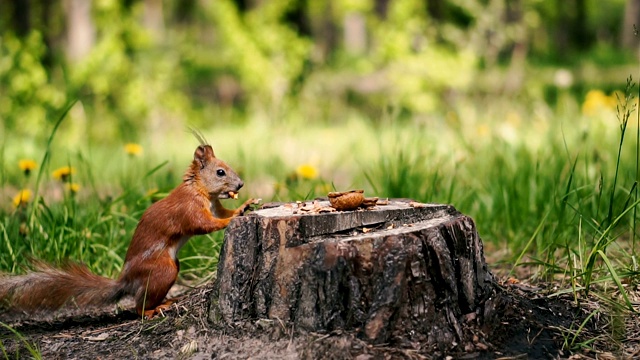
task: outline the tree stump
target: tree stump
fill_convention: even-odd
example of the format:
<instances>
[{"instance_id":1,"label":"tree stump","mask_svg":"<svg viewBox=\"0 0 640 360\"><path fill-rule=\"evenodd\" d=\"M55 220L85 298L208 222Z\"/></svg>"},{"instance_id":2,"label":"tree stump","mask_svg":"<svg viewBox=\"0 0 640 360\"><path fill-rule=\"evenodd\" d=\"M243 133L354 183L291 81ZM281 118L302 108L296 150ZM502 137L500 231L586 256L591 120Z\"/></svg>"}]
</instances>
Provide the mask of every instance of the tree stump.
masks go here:
<instances>
[{"instance_id":1,"label":"tree stump","mask_svg":"<svg viewBox=\"0 0 640 360\"><path fill-rule=\"evenodd\" d=\"M355 330L372 343L386 343L392 336L417 337L431 345L450 347L463 338L462 320L482 314L484 303L492 293L493 277L485 264L482 244L472 219L460 213L451 205L425 204L395 199L371 208L351 211L322 213L330 206L327 201L287 204L261 209L232 221L226 231L220 256L210 315L212 321L229 325L240 321L264 318L276 319L310 331ZM305 208L318 210L305 213Z\"/></svg>"}]
</instances>

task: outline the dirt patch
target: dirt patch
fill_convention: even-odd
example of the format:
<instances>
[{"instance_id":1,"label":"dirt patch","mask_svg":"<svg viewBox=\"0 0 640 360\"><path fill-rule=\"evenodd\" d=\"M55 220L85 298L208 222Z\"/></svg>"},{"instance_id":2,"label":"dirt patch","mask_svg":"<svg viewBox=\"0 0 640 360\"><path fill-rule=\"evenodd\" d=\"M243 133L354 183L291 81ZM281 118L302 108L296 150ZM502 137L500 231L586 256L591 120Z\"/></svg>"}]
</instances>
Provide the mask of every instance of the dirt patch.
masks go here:
<instances>
[{"instance_id":1,"label":"dirt patch","mask_svg":"<svg viewBox=\"0 0 640 360\"><path fill-rule=\"evenodd\" d=\"M503 284L497 288L486 309L500 315L485 324L478 324L475 316L469 316L464 322L464 332L474 340L466 344L452 344L451 348L443 351L421 347L420 341L408 341L417 337L396 333L388 344L373 346L360 339L357 331L338 331L324 334L301 331L272 320L239 323L232 327L222 328L214 326L207 321L209 294L212 290L211 286L196 289L175 304L164 316L148 321L141 321L135 314L128 312L119 313L64 314L44 319L9 319L14 332L6 328L0 330L1 349L10 358L29 356L29 345L47 359L106 359L139 358L170 359L182 358L197 359L357 359L421 359L444 358L469 359L522 358L549 359L588 356L587 352L573 355L562 347L570 331L584 323L582 333L586 336L596 336L606 329L608 321L595 315L585 322L592 310L574 305L570 298L545 296L545 289L518 284ZM624 349L620 348L617 358L624 358ZM627 349L628 356L633 349Z\"/></svg>"}]
</instances>

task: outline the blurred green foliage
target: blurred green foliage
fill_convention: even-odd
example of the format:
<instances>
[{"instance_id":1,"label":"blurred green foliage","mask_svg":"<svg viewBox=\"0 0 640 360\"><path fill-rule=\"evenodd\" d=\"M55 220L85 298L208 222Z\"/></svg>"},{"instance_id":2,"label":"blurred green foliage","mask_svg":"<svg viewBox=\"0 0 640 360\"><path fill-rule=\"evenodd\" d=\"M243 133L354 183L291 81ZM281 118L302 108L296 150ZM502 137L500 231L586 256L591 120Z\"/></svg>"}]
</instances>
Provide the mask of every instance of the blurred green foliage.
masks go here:
<instances>
[{"instance_id":1,"label":"blurred green foliage","mask_svg":"<svg viewBox=\"0 0 640 360\"><path fill-rule=\"evenodd\" d=\"M188 123L205 128L217 122L244 121L255 117L278 122L284 113L297 113L287 121L341 122L347 112L362 112L376 121L390 106L411 117L444 112L458 101L477 94L516 95L543 86L547 94L555 94L553 76L539 76L522 65L522 60L542 67L575 64L580 68L568 68L577 81L572 85L580 89L592 79L581 75L583 66L623 65L634 59L617 44L622 30L625 1L574 0L570 1L509 0L351 0L331 1L281 0L267 1L227 0L205 1L103 0L91 2L90 12L78 13L66 1L8 1L3 3L0 18L0 116L4 132L43 139L47 134L47 118L71 99L80 100L71 115L75 120L61 131L72 140L81 137L107 144L115 138L132 140L149 131L170 133ZM68 28L82 18L89 32L94 33L88 52L76 59L69 56Z\"/></svg>"},{"instance_id":2,"label":"blurred green foliage","mask_svg":"<svg viewBox=\"0 0 640 360\"><path fill-rule=\"evenodd\" d=\"M0 116L6 130L16 130L18 135L28 135L32 130L44 126L50 112L61 107L66 100L65 91L58 88L50 82L47 71L41 62L44 51L44 46L41 35L37 32L33 32L23 39L19 39L10 33L0 38Z\"/></svg>"}]
</instances>

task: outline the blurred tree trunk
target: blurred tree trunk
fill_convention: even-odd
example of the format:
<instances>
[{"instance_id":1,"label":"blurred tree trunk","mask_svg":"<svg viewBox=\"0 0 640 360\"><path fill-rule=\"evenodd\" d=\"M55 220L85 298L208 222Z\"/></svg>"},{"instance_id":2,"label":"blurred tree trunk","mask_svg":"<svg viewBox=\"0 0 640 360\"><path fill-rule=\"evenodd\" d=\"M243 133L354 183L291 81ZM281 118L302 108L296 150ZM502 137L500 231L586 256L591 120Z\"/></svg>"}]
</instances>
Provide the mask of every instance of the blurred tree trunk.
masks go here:
<instances>
[{"instance_id":1,"label":"blurred tree trunk","mask_svg":"<svg viewBox=\"0 0 640 360\"><path fill-rule=\"evenodd\" d=\"M591 44L590 31L587 26L587 8L585 0L575 0L575 14L572 23L572 28L571 33L572 41L574 45L577 49L582 50L587 49Z\"/></svg>"},{"instance_id":2,"label":"blurred tree trunk","mask_svg":"<svg viewBox=\"0 0 640 360\"><path fill-rule=\"evenodd\" d=\"M91 2L84 0L66 0L65 5L67 25L67 57L70 61L74 62L79 60L90 52L95 42L95 29L91 15Z\"/></svg>"},{"instance_id":3,"label":"blurred tree trunk","mask_svg":"<svg viewBox=\"0 0 640 360\"><path fill-rule=\"evenodd\" d=\"M311 28L311 21L309 17L308 8L308 0L298 0L293 2L289 6L287 10L284 15L284 20L290 27L294 28L299 35L307 37L311 37L312 33Z\"/></svg>"},{"instance_id":4,"label":"blurred tree trunk","mask_svg":"<svg viewBox=\"0 0 640 360\"><path fill-rule=\"evenodd\" d=\"M172 12L178 22L187 25L193 20L194 16L193 16L197 8L198 3L197 0L183 0L176 3L173 11Z\"/></svg>"},{"instance_id":5,"label":"blurred tree trunk","mask_svg":"<svg viewBox=\"0 0 640 360\"><path fill-rule=\"evenodd\" d=\"M588 12L588 8L586 0L574 0L570 1L564 0L556 0L556 12L557 16L555 30L556 50L560 58L566 57L571 50L584 50L590 47L593 42L593 33L587 24Z\"/></svg>"},{"instance_id":6,"label":"blurred tree trunk","mask_svg":"<svg viewBox=\"0 0 640 360\"><path fill-rule=\"evenodd\" d=\"M356 55L364 53L366 51L367 43L367 33L365 16L358 12L352 12L345 15L344 22L344 43L345 49L348 53Z\"/></svg>"},{"instance_id":7,"label":"blurred tree trunk","mask_svg":"<svg viewBox=\"0 0 640 360\"><path fill-rule=\"evenodd\" d=\"M157 41L163 38L165 28L164 23L163 0L144 0L144 8L143 23L145 28L151 33L153 38Z\"/></svg>"},{"instance_id":8,"label":"blurred tree trunk","mask_svg":"<svg viewBox=\"0 0 640 360\"><path fill-rule=\"evenodd\" d=\"M428 13L431 18L437 22L444 20L444 14L445 5L443 0L428 0L426 1L427 11Z\"/></svg>"},{"instance_id":9,"label":"blurred tree trunk","mask_svg":"<svg viewBox=\"0 0 640 360\"><path fill-rule=\"evenodd\" d=\"M340 40L338 29L334 19L332 0L324 0L315 2L315 12L310 15L311 28L311 32L316 47L318 51L316 51L317 56L313 61L323 62L337 49Z\"/></svg>"},{"instance_id":10,"label":"blurred tree trunk","mask_svg":"<svg viewBox=\"0 0 640 360\"><path fill-rule=\"evenodd\" d=\"M526 61L526 57L528 52L528 46L526 32L526 26L523 22L523 7L522 0L512 0L506 3L505 17L505 21L508 26L519 29L511 32L517 34L513 40L510 63L504 86L505 93L512 93L519 90L522 86L524 82Z\"/></svg>"},{"instance_id":11,"label":"blurred tree trunk","mask_svg":"<svg viewBox=\"0 0 640 360\"><path fill-rule=\"evenodd\" d=\"M375 5L374 3L375 8L375 12L378 17L383 20L386 19L389 4L390 0L375 0Z\"/></svg>"},{"instance_id":12,"label":"blurred tree trunk","mask_svg":"<svg viewBox=\"0 0 640 360\"><path fill-rule=\"evenodd\" d=\"M57 18L57 15L61 15L60 13L56 14L56 9L59 2L55 0L43 1L40 15L43 40L46 46L44 57L42 58L42 62L46 69L50 69L53 67L55 59L54 52L54 39L61 34L52 30L52 19Z\"/></svg>"},{"instance_id":13,"label":"blurred tree trunk","mask_svg":"<svg viewBox=\"0 0 640 360\"><path fill-rule=\"evenodd\" d=\"M328 1L326 6L327 10L323 17L322 24L323 22L322 31L322 42L324 45L324 50L325 56L334 52L338 45L338 30L333 17L333 11L332 2Z\"/></svg>"},{"instance_id":14,"label":"blurred tree trunk","mask_svg":"<svg viewBox=\"0 0 640 360\"><path fill-rule=\"evenodd\" d=\"M640 28L640 0L627 0L625 7L624 19L622 31L621 30L622 36L621 42L624 47L630 49L637 49L639 43L636 28Z\"/></svg>"},{"instance_id":15,"label":"blurred tree trunk","mask_svg":"<svg viewBox=\"0 0 640 360\"><path fill-rule=\"evenodd\" d=\"M252 9L261 4L262 0L233 0L232 2L235 4L239 12L242 13L246 12Z\"/></svg>"},{"instance_id":16,"label":"blurred tree trunk","mask_svg":"<svg viewBox=\"0 0 640 360\"><path fill-rule=\"evenodd\" d=\"M15 32L17 36L22 37L27 36L30 31L31 27L30 17L31 9L31 4L30 0L10 0L12 5L13 13L12 20L13 18L13 27Z\"/></svg>"},{"instance_id":17,"label":"blurred tree trunk","mask_svg":"<svg viewBox=\"0 0 640 360\"><path fill-rule=\"evenodd\" d=\"M570 23L569 19L570 20L567 9L567 0L556 0L556 11L557 17L554 32L555 45L556 51L559 57L563 58L567 55L567 51L569 46L569 38L566 24Z\"/></svg>"}]
</instances>

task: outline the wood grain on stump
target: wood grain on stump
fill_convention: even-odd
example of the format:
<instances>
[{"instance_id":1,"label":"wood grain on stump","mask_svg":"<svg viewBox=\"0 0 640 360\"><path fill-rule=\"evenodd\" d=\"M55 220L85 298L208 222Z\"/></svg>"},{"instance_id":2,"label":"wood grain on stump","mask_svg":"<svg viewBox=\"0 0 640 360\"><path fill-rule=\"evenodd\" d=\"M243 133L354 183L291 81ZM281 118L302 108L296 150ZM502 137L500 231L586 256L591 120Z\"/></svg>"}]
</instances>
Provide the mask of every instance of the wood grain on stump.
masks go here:
<instances>
[{"instance_id":1,"label":"wood grain on stump","mask_svg":"<svg viewBox=\"0 0 640 360\"><path fill-rule=\"evenodd\" d=\"M483 249L473 221L449 205L423 204L402 200L390 200L387 205L379 205L371 209L340 212L306 214L299 210L302 205L288 204L258 210L247 216L234 219L226 230L211 309L211 319L229 325L239 321L263 318L275 319L310 331L329 331L337 329L359 330L363 337L374 343L384 343L395 334L421 334L420 338L434 345L456 342L462 338L461 321L470 314L481 314L485 301L491 294L493 279L484 262ZM317 206L329 206L328 202L320 201Z\"/></svg>"}]
</instances>

